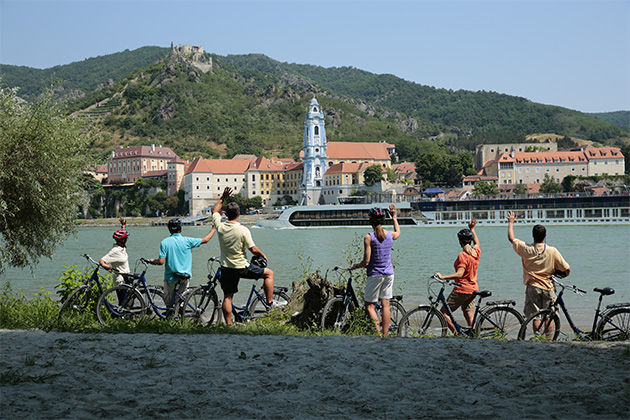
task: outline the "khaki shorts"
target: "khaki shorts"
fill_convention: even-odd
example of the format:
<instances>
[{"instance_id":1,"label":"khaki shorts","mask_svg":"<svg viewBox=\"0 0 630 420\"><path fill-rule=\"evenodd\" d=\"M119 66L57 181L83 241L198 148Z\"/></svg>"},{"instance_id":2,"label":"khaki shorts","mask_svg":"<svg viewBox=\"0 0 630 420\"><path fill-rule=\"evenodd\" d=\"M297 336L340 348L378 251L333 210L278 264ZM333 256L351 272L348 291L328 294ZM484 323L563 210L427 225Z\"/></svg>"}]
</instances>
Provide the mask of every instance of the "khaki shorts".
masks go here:
<instances>
[{"instance_id":1,"label":"khaki shorts","mask_svg":"<svg viewBox=\"0 0 630 420\"><path fill-rule=\"evenodd\" d=\"M524 310L525 317L527 317L539 310L548 308L551 302L556 299L556 294L554 290L549 290L541 289L535 286L527 285L526 288L526 294Z\"/></svg>"},{"instance_id":2,"label":"khaki shorts","mask_svg":"<svg viewBox=\"0 0 630 420\"><path fill-rule=\"evenodd\" d=\"M461 307L463 311L474 311L475 307L475 295L471 294L465 294L453 291L452 291L447 299L447 303L452 313L453 312L460 307Z\"/></svg>"},{"instance_id":3,"label":"khaki shorts","mask_svg":"<svg viewBox=\"0 0 630 420\"><path fill-rule=\"evenodd\" d=\"M379 276L373 276L367 277L364 296L365 303L374 303L381 299L391 299L393 295L393 288L394 274L389 275Z\"/></svg>"}]
</instances>

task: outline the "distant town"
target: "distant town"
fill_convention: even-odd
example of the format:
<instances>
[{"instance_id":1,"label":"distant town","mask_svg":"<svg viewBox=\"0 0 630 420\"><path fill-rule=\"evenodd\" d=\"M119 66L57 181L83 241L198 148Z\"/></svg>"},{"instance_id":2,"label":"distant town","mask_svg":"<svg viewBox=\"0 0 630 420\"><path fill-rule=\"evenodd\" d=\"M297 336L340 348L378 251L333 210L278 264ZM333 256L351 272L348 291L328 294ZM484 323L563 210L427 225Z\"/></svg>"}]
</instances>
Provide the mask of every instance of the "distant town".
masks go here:
<instances>
[{"instance_id":1,"label":"distant town","mask_svg":"<svg viewBox=\"0 0 630 420\"><path fill-rule=\"evenodd\" d=\"M189 215L206 214L227 186L246 199L261 197L263 206L337 204L354 197L369 194L375 195L382 202L416 201L426 190L418 176L413 162L398 162L395 145L382 142L326 142L324 116L315 97L306 112L303 149L297 162L292 159L259 157L252 155L237 155L230 159L205 159L200 157L190 161L184 161L169 148L154 144L150 145L121 148L113 151L109 162L95 169L94 175L105 186L119 186L136 182L139 178L167 180L167 194L171 197L182 189L189 208ZM537 193L546 175L559 184L567 176L583 177L624 174L625 158L619 149L614 147L585 147L569 150L558 150L556 142L548 141L543 143L501 144L488 144L476 146L475 161L476 176L462 176L461 185L456 188L430 190L444 198L461 198L469 193L477 183L495 183L501 193L512 193L521 183L529 194ZM382 181L366 186L366 170L376 165L382 170Z\"/></svg>"}]
</instances>

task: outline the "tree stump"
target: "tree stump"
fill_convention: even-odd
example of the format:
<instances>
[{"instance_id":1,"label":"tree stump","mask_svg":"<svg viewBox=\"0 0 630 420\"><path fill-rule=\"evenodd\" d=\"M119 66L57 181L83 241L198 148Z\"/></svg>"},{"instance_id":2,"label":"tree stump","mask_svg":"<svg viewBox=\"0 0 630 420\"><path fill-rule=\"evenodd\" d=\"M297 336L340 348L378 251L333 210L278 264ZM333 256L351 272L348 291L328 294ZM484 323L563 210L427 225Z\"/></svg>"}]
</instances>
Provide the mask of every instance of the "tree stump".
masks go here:
<instances>
[{"instance_id":1,"label":"tree stump","mask_svg":"<svg viewBox=\"0 0 630 420\"><path fill-rule=\"evenodd\" d=\"M341 292L340 288L333 285L318 271L309 276L304 283L293 283L293 293L283 312L291 316L290 323L301 329L307 329L315 325L319 326L322 313L326 302Z\"/></svg>"}]
</instances>

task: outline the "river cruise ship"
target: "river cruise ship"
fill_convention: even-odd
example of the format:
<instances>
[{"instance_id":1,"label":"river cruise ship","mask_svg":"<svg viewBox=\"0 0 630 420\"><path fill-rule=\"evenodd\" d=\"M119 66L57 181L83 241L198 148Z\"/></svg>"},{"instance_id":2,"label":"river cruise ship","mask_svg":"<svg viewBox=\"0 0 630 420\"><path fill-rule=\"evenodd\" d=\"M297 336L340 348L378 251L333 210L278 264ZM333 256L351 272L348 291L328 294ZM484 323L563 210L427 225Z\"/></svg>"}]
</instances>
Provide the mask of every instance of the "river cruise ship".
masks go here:
<instances>
[{"instance_id":1,"label":"river cruise ship","mask_svg":"<svg viewBox=\"0 0 630 420\"><path fill-rule=\"evenodd\" d=\"M591 195L587 193L529 197L513 197L455 200L445 200L435 199L396 203L399 225L428 226L441 226L462 225L473 218L477 218L479 225L507 225L506 215L510 211L514 211L520 222L550 224L630 224L630 197L627 192L604 195ZM369 226L368 212L371 207L388 208L389 203L373 203L371 204L346 204L291 207L285 210L278 216L258 219L257 226L267 228L336 227ZM391 225L392 221L388 217L386 224Z\"/></svg>"},{"instance_id":2,"label":"river cruise ship","mask_svg":"<svg viewBox=\"0 0 630 420\"><path fill-rule=\"evenodd\" d=\"M506 224L506 216L509 211L514 211L519 220L529 223L556 224L630 224L630 196L625 194L596 196L588 195L571 195L528 198L473 199L454 201L419 201L414 216L419 225L441 226L448 225L459 225L473 218L477 218L480 225L489 224Z\"/></svg>"},{"instance_id":3,"label":"river cruise ship","mask_svg":"<svg viewBox=\"0 0 630 420\"><path fill-rule=\"evenodd\" d=\"M334 227L348 227L369 226L368 212L371 208L376 207L387 209L389 208L390 203L374 203L370 204L337 204L309 206L299 206L291 207L285 210L277 217L259 218L256 226L268 228ZM417 225L417 221L413 217L412 203L408 202L395 203L397 211L397 217L400 225ZM385 222L386 225L392 225L392 219L388 216Z\"/></svg>"}]
</instances>

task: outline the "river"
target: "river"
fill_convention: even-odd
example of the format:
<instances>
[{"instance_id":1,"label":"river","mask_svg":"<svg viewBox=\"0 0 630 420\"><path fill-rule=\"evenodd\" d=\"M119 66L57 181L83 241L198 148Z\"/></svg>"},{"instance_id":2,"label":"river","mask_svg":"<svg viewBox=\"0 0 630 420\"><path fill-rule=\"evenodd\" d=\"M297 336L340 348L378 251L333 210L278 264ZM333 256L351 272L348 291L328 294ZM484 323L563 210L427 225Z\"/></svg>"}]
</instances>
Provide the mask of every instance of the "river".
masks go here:
<instances>
[{"instance_id":1,"label":"river","mask_svg":"<svg viewBox=\"0 0 630 420\"><path fill-rule=\"evenodd\" d=\"M630 225L586 226L548 226L547 244L557 247L571 266L571 276L565 280L589 292L584 297L565 291L565 300L571 313L581 326L590 326L599 295L592 291L594 287L613 287L616 291L615 295L604 297L604 305L630 301ZM362 238L368 230L364 228L329 228L272 230L253 227L252 232L255 243L269 258L270 268L274 269L276 285L286 286L303 276L304 272L319 269L323 272L337 265L348 266L347 259L350 254L356 256L355 261L362 256L362 250L352 246L357 243L362 248ZM447 275L453 272L453 263L460 249L456 235L460 228L442 227L403 227L401 237L394 243L395 279L396 293L404 296L403 304L408 309L420 303L427 302L427 279L435 270ZM56 252L52 260L43 259L31 274L30 270L9 269L0 281L3 286L9 280L14 291L18 289L29 296L42 289L52 292L65 265L86 266L81 254L87 253L97 260L111 248L113 227L81 227L76 238L70 237ZM482 251L478 278L479 288L491 290L495 299L514 299L517 303L516 308L522 312L524 299L521 262L507 240L507 227L476 227ZM166 227L131 227L128 248L131 268L139 257L154 258L158 256L159 242L169 234ZM220 252L216 236L209 243L193 251L193 284L202 283L206 277L206 260ZM531 225L517 224L514 231L517 238L531 242ZM205 226L185 226L183 235L203 237L209 229ZM151 266L147 274L150 283L161 283L163 268ZM250 283L244 283L238 296L245 296ZM567 324L561 315L562 325Z\"/></svg>"}]
</instances>

